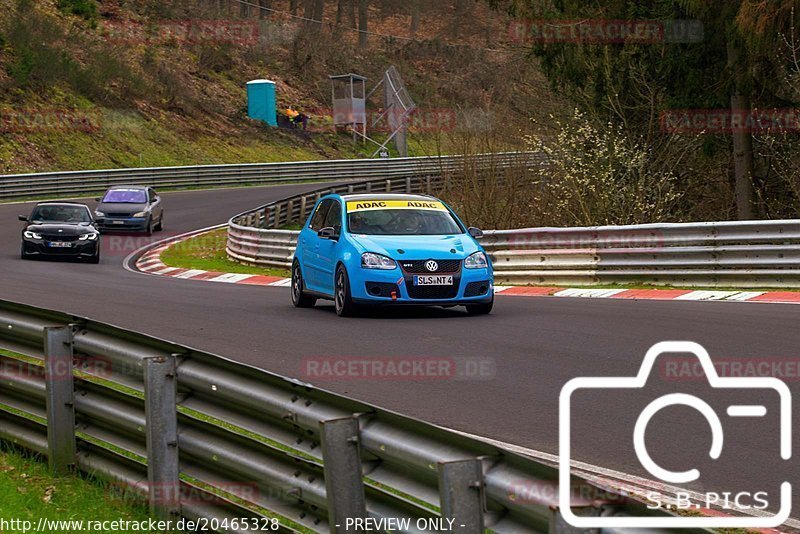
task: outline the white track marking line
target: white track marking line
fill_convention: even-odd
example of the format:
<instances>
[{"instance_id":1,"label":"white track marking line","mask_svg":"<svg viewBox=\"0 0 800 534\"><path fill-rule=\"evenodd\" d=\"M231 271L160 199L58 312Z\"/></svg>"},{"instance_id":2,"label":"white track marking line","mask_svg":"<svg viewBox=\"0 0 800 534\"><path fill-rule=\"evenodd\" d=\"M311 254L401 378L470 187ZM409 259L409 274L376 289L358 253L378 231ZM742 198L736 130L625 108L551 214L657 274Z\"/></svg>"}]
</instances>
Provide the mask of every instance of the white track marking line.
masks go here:
<instances>
[{"instance_id":1,"label":"white track marking line","mask_svg":"<svg viewBox=\"0 0 800 534\"><path fill-rule=\"evenodd\" d=\"M198 276L206 273L209 271L201 270L191 270L184 272L173 277L175 278L186 279L190 279L196 276Z\"/></svg>"},{"instance_id":2,"label":"white track marking line","mask_svg":"<svg viewBox=\"0 0 800 534\"><path fill-rule=\"evenodd\" d=\"M179 268L171 267L167 267L163 269L156 271L152 271L152 274L162 275L170 273L179 270Z\"/></svg>"},{"instance_id":3,"label":"white track marking line","mask_svg":"<svg viewBox=\"0 0 800 534\"><path fill-rule=\"evenodd\" d=\"M268 284L269 286L278 287L291 287L291 280L290 278L286 278L279 281Z\"/></svg>"},{"instance_id":4,"label":"white track marking line","mask_svg":"<svg viewBox=\"0 0 800 534\"><path fill-rule=\"evenodd\" d=\"M248 274L243 274L227 273L217 277L207 280L211 282L230 283L237 283L247 279L251 278L256 275Z\"/></svg>"},{"instance_id":5,"label":"white track marking line","mask_svg":"<svg viewBox=\"0 0 800 534\"><path fill-rule=\"evenodd\" d=\"M726 300L743 301L747 301L762 295L766 292L741 292L731 296L724 299Z\"/></svg>"},{"instance_id":6,"label":"white track marking line","mask_svg":"<svg viewBox=\"0 0 800 534\"><path fill-rule=\"evenodd\" d=\"M568 289L555 293L554 296L559 297L572 297L595 298L608 298L628 290L624 289L591 289L571 288L573 289Z\"/></svg>"},{"instance_id":7,"label":"white track marking line","mask_svg":"<svg viewBox=\"0 0 800 534\"><path fill-rule=\"evenodd\" d=\"M501 293L509 289L511 289L512 286L496 286L494 287L494 291L497 295L497 293Z\"/></svg>"},{"instance_id":8,"label":"white track marking line","mask_svg":"<svg viewBox=\"0 0 800 534\"><path fill-rule=\"evenodd\" d=\"M143 267L139 267L140 270L144 272L149 272L154 271L158 269L162 269L166 267L166 265L160 262L159 263L151 265L152 266Z\"/></svg>"},{"instance_id":9,"label":"white track marking line","mask_svg":"<svg viewBox=\"0 0 800 534\"><path fill-rule=\"evenodd\" d=\"M719 291L693 291L691 292L677 297L673 300L689 300L694 301L717 300L721 300L730 299L741 292Z\"/></svg>"},{"instance_id":10,"label":"white track marking line","mask_svg":"<svg viewBox=\"0 0 800 534\"><path fill-rule=\"evenodd\" d=\"M590 481L594 479L606 484L613 484L623 490L636 495L643 495L649 490L659 491L665 497L670 498L680 493L686 494L693 500L701 503L705 502L705 495L700 493L669 485L662 482L655 481L571 459L571 465L575 473ZM447 430L519 454L533 458L558 469L559 461L556 455L472 434L446 427L439 427ZM762 510L734 508L728 511L736 511L744 515L764 517L772 515ZM783 524L791 528L800 529L800 520L790 519Z\"/></svg>"}]
</instances>

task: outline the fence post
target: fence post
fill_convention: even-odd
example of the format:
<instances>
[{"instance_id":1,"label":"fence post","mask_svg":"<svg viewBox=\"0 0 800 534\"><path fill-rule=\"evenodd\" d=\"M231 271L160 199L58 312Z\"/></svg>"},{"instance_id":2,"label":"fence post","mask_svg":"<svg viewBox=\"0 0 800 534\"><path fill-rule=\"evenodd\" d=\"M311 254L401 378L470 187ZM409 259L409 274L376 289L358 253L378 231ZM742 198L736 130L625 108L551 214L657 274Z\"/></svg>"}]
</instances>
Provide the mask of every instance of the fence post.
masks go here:
<instances>
[{"instance_id":1,"label":"fence post","mask_svg":"<svg viewBox=\"0 0 800 534\"><path fill-rule=\"evenodd\" d=\"M431 196L432 192L431 176L426 176L425 181L426 179L426 193Z\"/></svg>"},{"instance_id":2,"label":"fence post","mask_svg":"<svg viewBox=\"0 0 800 534\"><path fill-rule=\"evenodd\" d=\"M270 211L269 207L265 207L263 213L263 223L260 227L260 228L265 229L269 228L269 217Z\"/></svg>"},{"instance_id":3,"label":"fence post","mask_svg":"<svg viewBox=\"0 0 800 534\"><path fill-rule=\"evenodd\" d=\"M281 215L282 207L280 203L276 203L274 209L274 224L273 228L277 229L280 228L280 219Z\"/></svg>"},{"instance_id":4,"label":"fence post","mask_svg":"<svg viewBox=\"0 0 800 534\"><path fill-rule=\"evenodd\" d=\"M48 463L52 472L59 475L64 474L73 469L76 461L73 367L73 326L44 327L44 345L48 454Z\"/></svg>"},{"instance_id":5,"label":"fence post","mask_svg":"<svg viewBox=\"0 0 800 534\"><path fill-rule=\"evenodd\" d=\"M479 458L449 462L438 463L438 472L441 515L443 519L453 519L453 525L457 525L459 534L483 534L484 528L483 477L482 464Z\"/></svg>"},{"instance_id":6,"label":"fence post","mask_svg":"<svg viewBox=\"0 0 800 534\"><path fill-rule=\"evenodd\" d=\"M366 193L371 193L372 191L372 182L370 181L366 183Z\"/></svg>"},{"instance_id":7,"label":"fence post","mask_svg":"<svg viewBox=\"0 0 800 534\"><path fill-rule=\"evenodd\" d=\"M149 502L151 513L162 520L174 519L180 512L180 493L176 395L177 396L176 355L144 358L146 434Z\"/></svg>"},{"instance_id":8,"label":"fence post","mask_svg":"<svg viewBox=\"0 0 800 534\"><path fill-rule=\"evenodd\" d=\"M307 198L304 194L300 199L300 209L299 211L300 215L300 219L299 223L304 224L307 218Z\"/></svg>"},{"instance_id":9,"label":"fence post","mask_svg":"<svg viewBox=\"0 0 800 534\"><path fill-rule=\"evenodd\" d=\"M353 416L321 422L321 439L324 473L329 513L329 523L334 534L343 533L348 531L345 523L347 519L367 518L360 452L358 419Z\"/></svg>"},{"instance_id":10,"label":"fence post","mask_svg":"<svg viewBox=\"0 0 800 534\"><path fill-rule=\"evenodd\" d=\"M406 177L405 182L406 180L406 193L412 193L412 184L411 177Z\"/></svg>"}]
</instances>

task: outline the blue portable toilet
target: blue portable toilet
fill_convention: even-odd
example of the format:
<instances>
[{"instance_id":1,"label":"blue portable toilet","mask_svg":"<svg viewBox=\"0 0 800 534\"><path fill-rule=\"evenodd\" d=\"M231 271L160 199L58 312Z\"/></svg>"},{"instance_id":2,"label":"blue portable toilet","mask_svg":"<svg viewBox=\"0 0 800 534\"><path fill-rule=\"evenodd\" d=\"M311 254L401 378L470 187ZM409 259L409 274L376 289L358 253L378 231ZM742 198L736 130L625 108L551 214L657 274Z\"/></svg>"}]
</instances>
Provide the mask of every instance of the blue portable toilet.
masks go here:
<instances>
[{"instance_id":1,"label":"blue portable toilet","mask_svg":"<svg viewBox=\"0 0 800 534\"><path fill-rule=\"evenodd\" d=\"M264 121L269 125L275 127L277 126L276 96L276 85L273 81L261 79L263 80L253 80L247 83L248 103L248 116L253 119Z\"/></svg>"}]
</instances>

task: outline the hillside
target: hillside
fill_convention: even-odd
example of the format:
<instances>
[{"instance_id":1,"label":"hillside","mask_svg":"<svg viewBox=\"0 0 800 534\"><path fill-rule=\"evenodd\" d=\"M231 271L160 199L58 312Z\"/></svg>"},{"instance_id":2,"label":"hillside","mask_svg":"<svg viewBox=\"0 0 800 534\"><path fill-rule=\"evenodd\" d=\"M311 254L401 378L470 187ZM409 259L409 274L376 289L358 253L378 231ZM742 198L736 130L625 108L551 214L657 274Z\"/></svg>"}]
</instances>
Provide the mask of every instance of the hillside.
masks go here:
<instances>
[{"instance_id":1,"label":"hillside","mask_svg":"<svg viewBox=\"0 0 800 534\"><path fill-rule=\"evenodd\" d=\"M374 0L368 3L366 43L358 41L356 0L298 2L294 0L261 2L276 11L264 11L235 0L200 0L164 3L147 0L0 0L0 169L1 173L142 166L250 162L370 156L375 147L353 144L348 136L334 133L329 125L330 85L327 75L355 72L368 76L372 87L389 65L397 65L419 107L409 144L411 155L458 151L466 143L507 146L533 123L546 123L549 115L563 109L524 47L515 47L508 37L508 18L485 3L470 1L423 3ZM246 81L265 77L277 81L279 105L294 104L311 115L311 132L268 128L246 117Z\"/></svg>"}]
</instances>

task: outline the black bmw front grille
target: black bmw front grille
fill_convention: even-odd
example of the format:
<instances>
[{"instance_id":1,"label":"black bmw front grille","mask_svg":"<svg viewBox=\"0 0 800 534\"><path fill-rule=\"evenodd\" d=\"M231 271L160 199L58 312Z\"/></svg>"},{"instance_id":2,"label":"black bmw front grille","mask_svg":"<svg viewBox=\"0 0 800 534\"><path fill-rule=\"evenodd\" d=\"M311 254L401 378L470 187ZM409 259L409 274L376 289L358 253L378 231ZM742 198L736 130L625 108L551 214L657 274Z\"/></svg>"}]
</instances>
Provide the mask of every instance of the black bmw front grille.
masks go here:
<instances>
[{"instance_id":1,"label":"black bmw front grille","mask_svg":"<svg viewBox=\"0 0 800 534\"><path fill-rule=\"evenodd\" d=\"M78 240L78 237L73 235L45 234L41 235L45 241L69 242L73 242Z\"/></svg>"},{"instance_id":2,"label":"black bmw front grille","mask_svg":"<svg viewBox=\"0 0 800 534\"><path fill-rule=\"evenodd\" d=\"M411 274L430 274L434 273L438 274L447 273L455 273L460 271L461 264L461 260L401 260L399 263L404 271ZM428 267L429 262L435 262L437 268L431 271Z\"/></svg>"}]
</instances>

